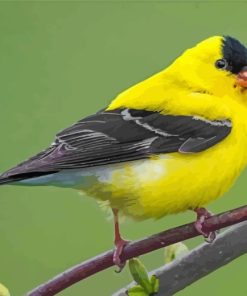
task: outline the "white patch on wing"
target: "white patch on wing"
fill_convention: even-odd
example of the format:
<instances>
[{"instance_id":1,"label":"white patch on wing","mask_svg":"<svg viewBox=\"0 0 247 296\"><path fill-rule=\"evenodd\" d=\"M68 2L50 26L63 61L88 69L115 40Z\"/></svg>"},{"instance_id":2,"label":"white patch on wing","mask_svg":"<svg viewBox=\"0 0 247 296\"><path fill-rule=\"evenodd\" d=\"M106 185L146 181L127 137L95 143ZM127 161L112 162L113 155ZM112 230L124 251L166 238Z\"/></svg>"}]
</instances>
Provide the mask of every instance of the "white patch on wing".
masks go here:
<instances>
[{"instance_id":1,"label":"white patch on wing","mask_svg":"<svg viewBox=\"0 0 247 296\"><path fill-rule=\"evenodd\" d=\"M146 129L156 133L163 136L168 137L175 136L179 136L177 135L168 133L160 129L156 128L155 128L151 126L147 123L143 123L139 121L141 120L135 120L135 121L138 125L143 127L146 128Z\"/></svg>"},{"instance_id":2,"label":"white patch on wing","mask_svg":"<svg viewBox=\"0 0 247 296\"><path fill-rule=\"evenodd\" d=\"M232 125L230 121L229 120L225 120L219 121L221 120L214 121L208 120L202 117L198 116L193 116L193 119L196 120L200 120L209 124L213 126L223 126L232 127Z\"/></svg>"},{"instance_id":3,"label":"white patch on wing","mask_svg":"<svg viewBox=\"0 0 247 296\"><path fill-rule=\"evenodd\" d=\"M134 117L130 114L129 109L123 109L125 110L121 111L121 114L124 120L128 121L131 120L141 119L143 117L138 116L140 117Z\"/></svg>"},{"instance_id":4,"label":"white patch on wing","mask_svg":"<svg viewBox=\"0 0 247 296\"><path fill-rule=\"evenodd\" d=\"M123 117L123 119L127 121L132 120L137 124L148 130L156 133L157 134L167 137L176 136L176 137L179 136L175 134L171 134L164 131L158 128L155 128L150 125L147 123L142 123L140 120L143 118L141 117L134 117L130 114L129 109L124 109L121 113L121 114Z\"/></svg>"}]
</instances>

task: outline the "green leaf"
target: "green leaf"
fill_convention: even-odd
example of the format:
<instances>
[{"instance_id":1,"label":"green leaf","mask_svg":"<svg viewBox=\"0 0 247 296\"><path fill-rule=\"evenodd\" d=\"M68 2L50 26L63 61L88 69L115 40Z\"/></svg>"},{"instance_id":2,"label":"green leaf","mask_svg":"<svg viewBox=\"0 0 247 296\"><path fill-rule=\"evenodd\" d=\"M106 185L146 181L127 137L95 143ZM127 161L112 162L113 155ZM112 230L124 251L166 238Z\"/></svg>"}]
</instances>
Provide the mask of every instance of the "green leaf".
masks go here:
<instances>
[{"instance_id":1,"label":"green leaf","mask_svg":"<svg viewBox=\"0 0 247 296\"><path fill-rule=\"evenodd\" d=\"M135 286L131 288L127 291L128 296L149 296L144 290L141 286L137 285L138 286Z\"/></svg>"},{"instance_id":2,"label":"green leaf","mask_svg":"<svg viewBox=\"0 0 247 296\"><path fill-rule=\"evenodd\" d=\"M152 275L150 279L150 282L152 286L152 291L153 289L152 293L157 293L159 290L159 279L154 275Z\"/></svg>"},{"instance_id":3,"label":"green leaf","mask_svg":"<svg viewBox=\"0 0 247 296\"><path fill-rule=\"evenodd\" d=\"M150 281L147 270L146 269L142 262L138 259L137 258L133 258L129 260L129 268L133 278L143 289L147 294L148 295L152 293L153 293L153 288Z\"/></svg>"},{"instance_id":4,"label":"green leaf","mask_svg":"<svg viewBox=\"0 0 247 296\"><path fill-rule=\"evenodd\" d=\"M181 242L177 243L176 243L165 248L165 252L164 255L165 259L165 263L169 263L169 262L173 261L173 260L183 256L187 253L189 252L189 250L186 245Z\"/></svg>"}]
</instances>

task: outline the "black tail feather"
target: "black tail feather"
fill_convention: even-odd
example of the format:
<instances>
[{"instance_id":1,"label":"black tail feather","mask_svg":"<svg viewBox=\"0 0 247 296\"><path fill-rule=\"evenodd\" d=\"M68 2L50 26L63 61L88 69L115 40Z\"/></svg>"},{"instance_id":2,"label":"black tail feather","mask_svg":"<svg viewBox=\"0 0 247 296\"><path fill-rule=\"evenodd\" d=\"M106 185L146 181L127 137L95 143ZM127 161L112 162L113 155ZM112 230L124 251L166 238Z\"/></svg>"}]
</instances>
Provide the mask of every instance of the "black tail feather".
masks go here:
<instances>
[{"instance_id":1,"label":"black tail feather","mask_svg":"<svg viewBox=\"0 0 247 296\"><path fill-rule=\"evenodd\" d=\"M29 179L46 175L52 174L58 172L56 171L51 171L47 172L33 172L23 173L7 176L3 176L5 175L0 176L0 185L5 185L20 181L22 180Z\"/></svg>"},{"instance_id":2,"label":"black tail feather","mask_svg":"<svg viewBox=\"0 0 247 296\"><path fill-rule=\"evenodd\" d=\"M0 178L0 185L4 185L10 183L14 182L13 181L13 179L6 177L8 178Z\"/></svg>"}]
</instances>

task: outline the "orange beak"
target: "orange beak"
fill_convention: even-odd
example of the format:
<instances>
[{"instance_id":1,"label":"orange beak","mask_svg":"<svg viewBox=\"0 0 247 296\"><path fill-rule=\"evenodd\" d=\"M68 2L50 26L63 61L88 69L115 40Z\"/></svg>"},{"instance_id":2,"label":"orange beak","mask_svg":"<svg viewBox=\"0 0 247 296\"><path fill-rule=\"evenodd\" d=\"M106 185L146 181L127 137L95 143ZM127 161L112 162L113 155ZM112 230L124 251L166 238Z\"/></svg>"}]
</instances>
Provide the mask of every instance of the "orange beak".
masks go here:
<instances>
[{"instance_id":1,"label":"orange beak","mask_svg":"<svg viewBox=\"0 0 247 296\"><path fill-rule=\"evenodd\" d=\"M242 87L247 88L247 67L245 66L239 73L237 76L237 84L241 86Z\"/></svg>"}]
</instances>

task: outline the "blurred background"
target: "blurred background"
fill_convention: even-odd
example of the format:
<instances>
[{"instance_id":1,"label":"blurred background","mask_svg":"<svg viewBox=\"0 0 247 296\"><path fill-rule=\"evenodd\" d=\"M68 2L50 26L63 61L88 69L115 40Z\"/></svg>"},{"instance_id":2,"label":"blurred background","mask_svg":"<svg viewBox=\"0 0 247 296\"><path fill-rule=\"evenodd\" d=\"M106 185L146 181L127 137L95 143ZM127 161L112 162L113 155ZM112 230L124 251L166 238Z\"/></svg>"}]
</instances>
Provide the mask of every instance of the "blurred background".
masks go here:
<instances>
[{"instance_id":1,"label":"blurred background","mask_svg":"<svg viewBox=\"0 0 247 296\"><path fill-rule=\"evenodd\" d=\"M11 2L1 1L0 8L0 171L4 171L47 146L53 141L55 133L83 117L103 108L121 91L164 68L185 49L205 38L217 34L228 34L236 37L247 44L246 21L247 3L239 1L227 2L196 1L184 2L168 1L135 2L102 1L92 2L62 1L15 1ZM113 226L94 200L80 195L75 191L67 189L38 187L34 188L9 186L2 186L0 190L0 281L8 287L12 296L19 296L71 266L113 247ZM181 296L205 295L247 295L246 276L247 255L231 263L177 294ZM108 296L131 281L127 268L120 274L116 274L112 268L75 285L59 294L65 296L88 295ZM123 235L129 239L137 239L190 221L195 218L193 213L189 213L164 218L158 221L149 221L138 223L127 221L122 226ZM215 213L246 204L246 182L247 174L243 173L231 191L208 207ZM141 257L149 270L163 264L163 250ZM191 248L202 242L202 237L185 242Z\"/></svg>"}]
</instances>

